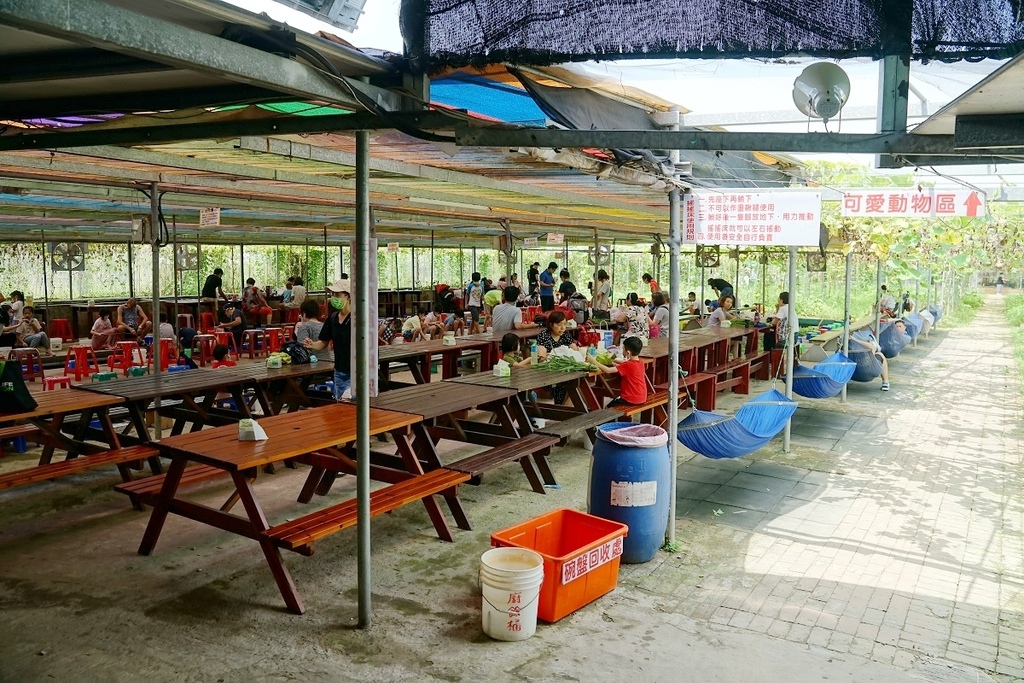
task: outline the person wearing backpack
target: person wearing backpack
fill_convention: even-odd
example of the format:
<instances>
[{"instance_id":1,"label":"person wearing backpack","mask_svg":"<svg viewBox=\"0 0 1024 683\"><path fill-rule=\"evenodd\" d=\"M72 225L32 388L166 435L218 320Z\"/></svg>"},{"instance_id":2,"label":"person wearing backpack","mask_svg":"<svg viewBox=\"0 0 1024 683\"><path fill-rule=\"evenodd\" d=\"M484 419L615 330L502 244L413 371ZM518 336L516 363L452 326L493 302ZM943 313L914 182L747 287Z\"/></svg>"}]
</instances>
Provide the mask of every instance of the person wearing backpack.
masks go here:
<instances>
[{"instance_id":1,"label":"person wearing backpack","mask_svg":"<svg viewBox=\"0 0 1024 683\"><path fill-rule=\"evenodd\" d=\"M306 338L302 345L313 352L322 351L332 344L334 349L334 388L333 393L335 400L340 400L351 385L351 355L352 347L351 294L350 281L342 277L325 289L330 296L328 304L331 311L316 340Z\"/></svg>"}]
</instances>

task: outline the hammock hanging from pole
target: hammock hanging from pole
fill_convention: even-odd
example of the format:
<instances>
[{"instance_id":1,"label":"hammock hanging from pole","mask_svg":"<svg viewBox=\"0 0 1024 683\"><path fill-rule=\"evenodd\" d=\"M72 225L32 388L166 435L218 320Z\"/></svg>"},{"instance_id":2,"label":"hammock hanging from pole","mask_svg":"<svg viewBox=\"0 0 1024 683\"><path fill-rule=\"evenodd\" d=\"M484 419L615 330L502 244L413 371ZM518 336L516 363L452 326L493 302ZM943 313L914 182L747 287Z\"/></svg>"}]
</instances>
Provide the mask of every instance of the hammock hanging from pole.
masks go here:
<instances>
[{"instance_id":1,"label":"hammock hanging from pole","mask_svg":"<svg viewBox=\"0 0 1024 683\"><path fill-rule=\"evenodd\" d=\"M907 332L902 334L897 330L894 323L890 322L883 327L879 335L878 341L881 351L886 358L894 358L911 342L915 329L913 325L908 322L906 326Z\"/></svg>"},{"instance_id":2,"label":"hammock hanging from pole","mask_svg":"<svg viewBox=\"0 0 1024 683\"><path fill-rule=\"evenodd\" d=\"M876 355L868 349L860 347L855 349L852 344L849 353L849 357L856 364L856 368L851 378L853 381L862 382L869 382L880 376L882 371L882 367L881 362Z\"/></svg>"},{"instance_id":3,"label":"hammock hanging from pole","mask_svg":"<svg viewBox=\"0 0 1024 683\"><path fill-rule=\"evenodd\" d=\"M813 368L802 365L795 365L793 371L793 393L809 398L828 398L838 395L842 389L851 379L857 367L855 362L840 352L836 352L824 360L815 364Z\"/></svg>"},{"instance_id":4,"label":"hammock hanging from pole","mask_svg":"<svg viewBox=\"0 0 1024 683\"><path fill-rule=\"evenodd\" d=\"M708 411L695 410L678 425L677 436L680 442L688 448L706 457L714 459L733 458L746 455L762 447L781 431L796 409L798 404L776 390L772 389L742 404L735 415L730 416Z\"/></svg>"}]
</instances>

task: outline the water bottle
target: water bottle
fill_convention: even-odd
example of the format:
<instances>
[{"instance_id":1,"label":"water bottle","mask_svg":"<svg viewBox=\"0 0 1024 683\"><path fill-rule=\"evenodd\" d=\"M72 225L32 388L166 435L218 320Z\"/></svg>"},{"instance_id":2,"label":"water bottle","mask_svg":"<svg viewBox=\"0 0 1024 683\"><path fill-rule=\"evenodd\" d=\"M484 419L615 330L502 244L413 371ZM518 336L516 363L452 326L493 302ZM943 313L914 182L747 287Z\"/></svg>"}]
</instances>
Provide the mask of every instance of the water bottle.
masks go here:
<instances>
[{"instance_id":1,"label":"water bottle","mask_svg":"<svg viewBox=\"0 0 1024 683\"><path fill-rule=\"evenodd\" d=\"M530 355L532 364L537 364L539 361L539 356L538 345L536 341L532 341L530 347Z\"/></svg>"},{"instance_id":2,"label":"water bottle","mask_svg":"<svg viewBox=\"0 0 1024 683\"><path fill-rule=\"evenodd\" d=\"M588 347L588 355L592 358L596 359L597 354L597 350L596 346L592 345Z\"/></svg>"}]
</instances>

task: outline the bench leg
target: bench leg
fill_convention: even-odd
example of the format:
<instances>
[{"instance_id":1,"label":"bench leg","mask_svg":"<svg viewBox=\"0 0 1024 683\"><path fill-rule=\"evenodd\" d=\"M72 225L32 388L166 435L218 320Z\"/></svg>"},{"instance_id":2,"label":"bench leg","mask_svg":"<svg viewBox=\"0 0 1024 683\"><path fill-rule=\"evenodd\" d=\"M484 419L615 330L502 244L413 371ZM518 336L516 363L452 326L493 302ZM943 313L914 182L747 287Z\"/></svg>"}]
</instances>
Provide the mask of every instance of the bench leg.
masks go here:
<instances>
[{"instance_id":1,"label":"bench leg","mask_svg":"<svg viewBox=\"0 0 1024 683\"><path fill-rule=\"evenodd\" d=\"M544 484L555 486L557 482L550 467L547 457L550 453L550 449L548 448L533 454L534 461Z\"/></svg>"},{"instance_id":2,"label":"bench leg","mask_svg":"<svg viewBox=\"0 0 1024 683\"><path fill-rule=\"evenodd\" d=\"M740 378L740 382L732 388L733 392L745 395L749 394L750 372L750 368L749 364L747 364L735 369L733 376Z\"/></svg>"},{"instance_id":3,"label":"bench leg","mask_svg":"<svg viewBox=\"0 0 1024 683\"><path fill-rule=\"evenodd\" d=\"M325 472L324 468L316 466L311 466L309 473L297 499L301 503L309 503Z\"/></svg>"},{"instance_id":4,"label":"bench leg","mask_svg":"<svg viewBox=\"0 0 1024 683\"><path fill-rule=\"evenodd\" d=\"M546 495L546 491L532 459L527 455L518 459L519 462L533 490L538 493Z\"/></svg>"},{"instance_id":5,"label":"bench leg","mask_svg":"<svg viewBox=\"0 0 1024 683\"><path fill-rule=\"evenodd\" d=\"M421 456L431 470L441 467L441 463L428 432L422 423L418 423L412 427L416 443L416 447L409 441L408 434L403 431L391 432L397 447L398 453L402 458L407 470L414 474L422 474L425 470L420 461ZM464 530L471 530L471 526L456 490L452 489L441 493L458 527ZM448 537L441 536L441 529L435 524L439 534L444 540L454 541L438 507L437 513ZM426 504L428 499L423 500L432 519L431 506ZM436 506L436 502L432 497L428 497L431 504Z\"/></svg>"}]
</instances>

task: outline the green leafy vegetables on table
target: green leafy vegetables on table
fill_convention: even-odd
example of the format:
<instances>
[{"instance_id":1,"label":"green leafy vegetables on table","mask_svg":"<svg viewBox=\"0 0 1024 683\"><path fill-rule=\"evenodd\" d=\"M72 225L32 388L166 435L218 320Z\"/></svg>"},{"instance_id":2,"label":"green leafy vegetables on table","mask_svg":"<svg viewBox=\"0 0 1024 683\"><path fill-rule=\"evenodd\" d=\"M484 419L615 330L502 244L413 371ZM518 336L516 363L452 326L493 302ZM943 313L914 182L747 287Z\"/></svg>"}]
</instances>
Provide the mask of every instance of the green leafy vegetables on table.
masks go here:
<instances>
[{"instance_id":1,"label":"green leafy vegetables on table","mask_svg":"<svg viewBox=\"0 0 1024 683\"><path fill-rule=\"evenodd\" d=\"M534 366L540 369L552 372L560 372L565 373L582 371L587 373L593 368L589 365L565 356L556 356L554 357L549 357L546 361Z\"/></svg>"}]
</instances>

